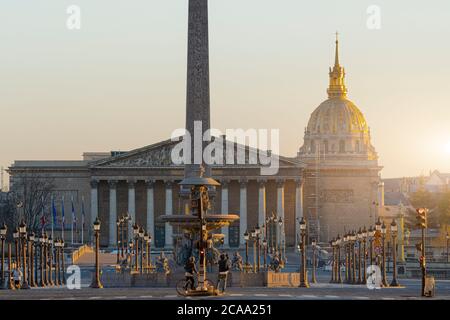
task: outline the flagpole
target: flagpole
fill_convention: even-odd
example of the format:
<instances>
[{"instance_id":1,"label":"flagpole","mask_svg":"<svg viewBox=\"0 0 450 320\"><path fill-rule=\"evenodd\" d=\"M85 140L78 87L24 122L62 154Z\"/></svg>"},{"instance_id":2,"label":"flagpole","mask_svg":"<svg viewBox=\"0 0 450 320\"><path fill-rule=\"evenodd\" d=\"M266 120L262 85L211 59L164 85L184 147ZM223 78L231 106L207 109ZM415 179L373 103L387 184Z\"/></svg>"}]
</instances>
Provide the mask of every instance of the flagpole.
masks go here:
<instances>
[{"instance_id":1,"label":"flagpole","mask_svg":"<svg viewBox=\"0 0 450 320\"><path fill-rule=\"evenodd\" d=\"M54 206L54 199L52 194L51 198L52 204L52 214L51 212L52 218L51 233L52 239L54 239L54 221L55 223L54 218L53 210Z\"/></svg>"},{"instance_id":2,"label":"flagpole","mask_svg":"<svg viewBox=\"0 0 450 320\"><path fill-rule=\"evenodd\" d=\"M81 244L83 244L84 240L84 196L82 196L82 205L81 220L82 218L81 225Z\"/></svg>"},{"instance_id":3,"label":"flagpole","mask_svg":"<svg viewBox=\"0 0 450 320\"><path fill-rule=\"evenodd\" d=\"M71 199L72 211L72 218L71 235L71 241L73 247L74 244L74 233L73 235L74 227L74 219L73 202L73 195Z\"/></svg>"},{"instance_id":4,"label":"flagpole","mask_svg":"<svg viewBox=\"0 0 450 320\"><path fill-rule=\"evenodd\" d=\"M63 241L65 241L64 235L65 223L64 201L64 196L62 196L62 224L61 233Z\"/></svg>"}]
</instances>

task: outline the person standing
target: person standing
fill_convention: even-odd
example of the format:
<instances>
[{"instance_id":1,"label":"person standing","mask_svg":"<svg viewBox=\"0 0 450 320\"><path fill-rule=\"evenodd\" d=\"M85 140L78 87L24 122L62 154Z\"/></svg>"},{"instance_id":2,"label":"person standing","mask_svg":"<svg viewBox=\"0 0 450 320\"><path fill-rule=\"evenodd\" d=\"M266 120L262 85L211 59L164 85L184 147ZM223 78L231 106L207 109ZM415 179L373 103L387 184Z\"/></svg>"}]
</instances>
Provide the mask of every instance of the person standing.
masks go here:
<instances>
[{"instance_id":1,"label":"person standing","mask_svg":"<svg viewBox=\"0 0 450 320\"><path fill-rule=\"evenodd\" d=\"M223 282L222 291L222 293L225 292L227 283L228 274L230 267L230 262L228 256L224 254L221 254L219 262L219 272L217 286L218 291L221 280Z\"/></svg>"}]
</instances>

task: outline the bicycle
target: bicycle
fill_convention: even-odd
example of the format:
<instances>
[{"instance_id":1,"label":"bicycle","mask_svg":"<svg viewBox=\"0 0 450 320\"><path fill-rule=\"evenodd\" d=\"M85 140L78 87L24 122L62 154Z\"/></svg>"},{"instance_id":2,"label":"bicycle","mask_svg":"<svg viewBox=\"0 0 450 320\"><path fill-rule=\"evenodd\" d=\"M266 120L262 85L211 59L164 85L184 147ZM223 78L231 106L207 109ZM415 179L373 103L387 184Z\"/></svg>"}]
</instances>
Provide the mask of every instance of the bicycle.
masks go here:
<instances>
[{"instance_id":1,"label":"bicycle","mask_svg":"<svg viewBox=\"0 0 450 320\"><path fill-rule=\"evenodd\" d=\"M182 279L178 281L176 287L177 293L181 296L188 296L190 292L195 291L195 289L193 290L189 289L191 288L192 280L191 280ZM213 282L208 279L206 279L205 282L205 287L208 288L214 288L214 286Z\"/></svg>"}]
</instances>

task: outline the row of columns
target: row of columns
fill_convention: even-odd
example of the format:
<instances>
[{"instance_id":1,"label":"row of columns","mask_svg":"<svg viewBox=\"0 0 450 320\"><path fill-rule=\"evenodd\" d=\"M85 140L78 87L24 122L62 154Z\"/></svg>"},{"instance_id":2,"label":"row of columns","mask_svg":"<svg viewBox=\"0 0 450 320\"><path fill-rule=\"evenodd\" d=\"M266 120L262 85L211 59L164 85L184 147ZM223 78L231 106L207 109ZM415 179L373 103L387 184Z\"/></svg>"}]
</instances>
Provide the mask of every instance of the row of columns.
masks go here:
<instances>
[{"instance_id":1,"label":"row of columns","mask_svg":"<svg viewBox=\"0 0 450 320\"><path fill-rule=\"evenodd\" d=\"M109 246L116 246L117 192L117 180L108 181L110 190L109 195ZM247 180L240 180L240 246L245 245L244 234L248 228L247 223ZM155 215L154 208L155 201L154 196L154 180L146 180L147 192L147 214L146 229L153 235L155 224L154 219ZM303 182L299 179L296 180L295 203L295 225L296 235L299 231L299 222L303 214ZM265 185L268 180L260 180L258 194L258 223L260 227L265 223L266 213L266 190ZM93 223L98 215L98 181L92 179L91 184L91 223ZM133 222L136 221L135 181L128 181L128 210ZM277 213L285 222L284 187L284 180L277 180ZM173 182L166 180L165 197L165 215L173 215ZM229 181L224 180L221 184L221 212L226 215L229 211ZM172 247L173 228L170 224L166 223L165 228L165 244L166 248ZM229 238L229 227L223 227L222 232L225 236L226 242Z\"/></svg>"}]
</instances>

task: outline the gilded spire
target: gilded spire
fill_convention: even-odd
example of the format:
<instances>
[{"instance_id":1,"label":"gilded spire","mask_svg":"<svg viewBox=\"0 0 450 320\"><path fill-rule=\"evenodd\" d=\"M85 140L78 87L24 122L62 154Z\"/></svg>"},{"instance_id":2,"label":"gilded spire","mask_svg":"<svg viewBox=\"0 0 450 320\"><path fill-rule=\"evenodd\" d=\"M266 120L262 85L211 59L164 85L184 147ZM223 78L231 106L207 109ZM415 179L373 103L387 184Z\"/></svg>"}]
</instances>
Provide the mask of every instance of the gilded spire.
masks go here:
<instances>
[{"instance_id":1,"label":"gilded spire","mask_svg":"<svg viewBox=\"0 0 450 320\"><path fill-rule=\"evenodd\" d=\"M340 33L336 32L336 41L335 58L335 67L338 67L339 65L339 40L338 38L339 34Z\"/></svg>"},{"instance_id":2,"label":"gilded spire","mask_svg":"<svg viewBox=\"0 0 450 320\"><path fill-rule=\"evenodd\" d=\"M329 98L333 98L340 97L345 98L347 93L347 89L345 85L345 72L344 68L340 66L339 57L339 39L338 37L339 35L336 31L336 38L335 59L335 63L334 67L329 69L330 82L328 90L327 90Z\"/></svg>"}]
</instances>

